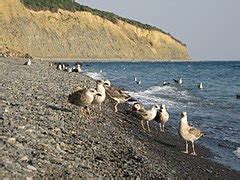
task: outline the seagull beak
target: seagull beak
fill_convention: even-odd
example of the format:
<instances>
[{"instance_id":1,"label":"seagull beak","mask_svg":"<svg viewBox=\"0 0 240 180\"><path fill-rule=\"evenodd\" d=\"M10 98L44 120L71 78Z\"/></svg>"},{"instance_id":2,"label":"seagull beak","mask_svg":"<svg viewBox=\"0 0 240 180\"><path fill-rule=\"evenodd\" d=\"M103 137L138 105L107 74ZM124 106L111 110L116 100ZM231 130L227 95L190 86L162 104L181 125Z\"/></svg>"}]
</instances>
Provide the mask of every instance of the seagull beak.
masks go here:
<instances>
[{"instance_id":1,"label":"seagull beak","mask_svg":"<svg viewBox=\"0 0 240 180\"><path fill-rule=\"evenodd\" d=\"M105 86L109 87L110 85L108 83L104 83L104 87Z\"/></svg>"}]
</instances>

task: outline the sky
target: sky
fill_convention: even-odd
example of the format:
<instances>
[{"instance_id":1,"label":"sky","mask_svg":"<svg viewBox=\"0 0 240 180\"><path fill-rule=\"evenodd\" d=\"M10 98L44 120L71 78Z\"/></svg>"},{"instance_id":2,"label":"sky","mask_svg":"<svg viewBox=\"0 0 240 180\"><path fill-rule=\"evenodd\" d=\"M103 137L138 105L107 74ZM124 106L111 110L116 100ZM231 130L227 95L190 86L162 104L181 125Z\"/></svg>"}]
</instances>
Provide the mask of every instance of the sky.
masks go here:
<instances>
[{"instance_id":1,"label":"sky","mask_svg":"<svg viewBox=\"0 0 240 180\"><path fill-rule=\"evenodd\" d=\"M113 0L76 0L78 3L102 10L109 11L121 16L152 25L171 33L174 36L187 44L189 53L193 59L204 60L240 60L240 0L146 0L121 0L117 1Z\"/></svg>"}]
</instances>

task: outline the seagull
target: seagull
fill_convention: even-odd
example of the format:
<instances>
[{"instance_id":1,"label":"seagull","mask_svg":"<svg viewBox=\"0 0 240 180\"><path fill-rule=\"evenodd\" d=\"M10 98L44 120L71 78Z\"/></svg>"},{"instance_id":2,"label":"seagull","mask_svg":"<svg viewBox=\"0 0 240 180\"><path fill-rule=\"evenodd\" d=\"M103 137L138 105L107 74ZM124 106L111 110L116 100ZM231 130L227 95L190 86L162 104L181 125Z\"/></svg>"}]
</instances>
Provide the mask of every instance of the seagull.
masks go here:
<instances>
[{"instance_id":1,"label":"seagull","mask_svg":"<svg viewBox=\"0 0 240 180\"><path fill-rule=\"evenodd\" d=\"M159 111L158 112L156 117L155 120L156 121L159 123L159 127L161 132L165 132L164 127L165 127L165 123L169 120L169 114L164 104L162 104Z\"/></svg>"},{"instance_id":2,"label":"seagull","mask_svg":"<svg viewBox=\"0 0 240 180\"><path fill-rule=\"evenodd\" d=\"M156 105L153 105L151 109L147 110L144 108L141 109L136 112L138 116L139 116L141 120L141 124L143 129L146 130L143 123L144 123L145 120L147 123L147 127L149 132L151 131L149 126L149 122L153 120L154 120L155 116L156 118L157 112L160 108L159 105L155 104Z\"/></svg>"},{"instance_id":3,"label":"seagull","mask_svg":"<svg viewBox=\"0 0 240 180\"><path fill-rule=\"evenodd\" d=\"M81 72L82 70L81 69L81 65L79 64L75 65L77 66L71 71L74 72Z\"/></svg>"},{"instance_id":4,"label":"seagull","mask_svg":"<svg viewBox=\"0 0 240 180\"><path fill-rule=\"evenodd\" d=\"M69 95L68 101L72 104L73 104L82 108L87 108L88 113L90 116L90 112L88 106L92 104L93 101L95 96L101 96L101 94L96 91L96 90L92 88L88 89L87 88L83 88L83 89L78 90Z\"/></svg>"},{"instance_id":5,"label":"seagull","mask_svg":"<svg viewBox=\"0 0 240 180\"><path fill-rule=\"evenodd\" d=\"M198 86L199 89L203 89L203 85L201 81Z\"/></svg>"},{"instance_id":6,"label":"seagull","mask_svg":"<svg viewBox=\"0 0 240 180\"><path fill-rule=\"evenodd\" d=\"M237 94L236 97L238 99L240 99L240 94Z\"/></svg>"},{"instance_id":7,"label":"seagull","mask_svg":"<svg viewBox=\"0 0 240 180\"><path fill-rule=\"evenodd\" d=\"M113 111L118 112L118 108L117 107L119 103L124 103L128 101L131 102L132 102L137 100L133 98L127 93L118 88L114 87L112 87L109 80L106 80L105 82L106 86L105 86L107 94L108 94L110 98L112 98L115 102L116 100L115 108L114 106L115 110Z\"/></svg>"},{"instance_id":8,"label":"seagull","mask_svg":"<svg viewBox=\"0 0 240 180\"><path fill-rule=\"evenodd\" d=\"M182 78L178 79L180 80L173 79L174 82L178 84L182 84L183 82Z\"/></svg>"},{"instance_id":9,"label":"seagull","mask_svg":"<svg viewBox=\"0 0 240 180\"><path fill-rule=\"evenodd\" d=\"M62 69L64 70L66 67L64 63L62 63Z\"/></svg>"},{"instance_id":10,"label":"seagull","mask_svg":"<svg viewBox=\"0 0 240 180\"><path fill-rule=\"evenodd\" d=\"M163 86L171 85L170 84L170 83L165 81L163 82Z\"/></svg>"},{"instance_id":11,"label":"seagull","mask_svg":"<svg viewBox=\"0 0 240 180\"><path fill-rule=\"evenodd\" d=\"M133 104L132 109L133 112L136 112L142 109L145 109L143 105L144 104L142 104L138 102L137 102Z\"/></svg>"},{"instance_id":12,"label":"seagull","mask_svg":"<svg viewBox=\"0 0 240 180\"><path fill-rule=\"evenodd\" d=\"M67 66L65 70L70 73L72 72L72 67Z\"/></svg>"},{"instance_id":13,"label":"seagull","mask_svg":"<svg viewBox=\"0 0 240 180\"><path fill-rule=\"evenodd\" d=\"M26 65L30 66L31 64L31 59L27 59L29 60L23 64Z\"/></svg>"},{"instance_id":14,"label":"seagull","mask_svg":"<svg viewBox=\"0 0 240 180\"><path fill-rule=\"evenodd\" d=\"M139 81L135 82L140 85L141 83L140 79Z\"/></svg>"},{"instance_id":15,"label":"seagull","mask_svg":"<svg viewBox=\"0 0 240 180\"><path fill-rule=\"evenodd\" d=\"M58 70L62 70L63 68L61 63L59 63L57 67Z\"/></svg>"},{"instance_id":16,"label":"seagull","mask_svg":"<svg viewBox=\"0 0 240 180\"><path fill-rule=\"evenodd\" d=\"M96 89L99 94L101 94L101 96L95 96L93 102L93 104L98 104L99 106L100 111L102 108L101 109L101 104L105 101L106 97L106 91L104 86L109 86L109 84L104 82L103 80L98 80L96 85Z\"/></svg>"},{"instance_id":17,"label":"seagull","mask_svg":"<svg viewBox=\"0 0 240 180\"><path fill-rule=\"evenodd\" d=\"M134 79L135 83L137 80L136 76Z\"/></svg>"},{"instance_id":18,"label":"seagull","mask_svg":"<svg viewBox=\"0 0 240 180\"><path fill-rule=\"evenodd\" d=\"M138 118L142 117L138 114L138 111L142 110L146 110L145 109L144 105L138 102L137 102L133 104L132 109L133 115L137 117Z\"/></svg>"},{"instance_id":19,"label":"seagull","mask_svg":"<svg viewBox=\"0 0 240 180\"><path fill-rule=\"evenodd\" d=\"M204 133L198 129L194 127L189 125L187 119L187 112L182 112L181 115L179 130L179 133L181 137L185 140L186 144L186 151L185 149L184 153L188 153L188 141L191 141L192 145L192 149L194 151L190 154L192 155L197 155L195 151L194 144L194 142L200 138L200 137L204 135Z\"/></svg>"}]
</instances>

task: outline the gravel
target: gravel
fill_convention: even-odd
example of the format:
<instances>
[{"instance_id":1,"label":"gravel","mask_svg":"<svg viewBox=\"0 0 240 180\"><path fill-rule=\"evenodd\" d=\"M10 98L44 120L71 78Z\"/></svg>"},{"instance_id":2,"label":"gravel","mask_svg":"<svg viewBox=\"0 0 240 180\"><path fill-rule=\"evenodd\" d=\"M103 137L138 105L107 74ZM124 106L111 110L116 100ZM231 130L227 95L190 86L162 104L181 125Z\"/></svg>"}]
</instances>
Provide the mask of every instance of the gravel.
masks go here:
<instances>
[{"instance_id":1,"label":"gravel","mask_svg":"<svg viewBox=\"0 0 240 180\"><path fill-rule=\"evenodd\" d=\"M144 132L141 128L139 120L131 114L129 105L119 105L120 112L114 114L112 101L107 99L102 110L91 108L91 116L81 113L79 108L67 102L68 96L71 93L78 87L95 87L95 81L88 77L79 73L69 73L57 70L54 66L49 66L49 62L37 60L33 60L31 66L25 66L23 65L26 60L18 59L0 59L0 115L1 129L0 142L1 154L0 173L1 177L29 178L36 177L46 177L85 178L106 177L113 178L117 177L148 178L174 177L235 178L240 177L240 172L232 170L208 159L214 157L209 150L203 147L197 146L198 157L184 154L180 151L184 149L184 142L178 137L170 133L160 133L156 127L151 133Z\"/></svg>"}]
</instances>

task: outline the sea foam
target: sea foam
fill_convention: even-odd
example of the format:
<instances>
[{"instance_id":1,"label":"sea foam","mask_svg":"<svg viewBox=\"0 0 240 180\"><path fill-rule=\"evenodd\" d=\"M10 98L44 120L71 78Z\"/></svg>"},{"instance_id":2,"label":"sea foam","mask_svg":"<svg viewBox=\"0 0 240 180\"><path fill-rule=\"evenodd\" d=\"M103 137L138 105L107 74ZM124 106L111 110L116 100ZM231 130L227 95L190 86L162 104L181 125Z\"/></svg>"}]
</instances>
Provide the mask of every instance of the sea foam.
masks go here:
<instances>
[{"instance_id":1,"label":"sea foam","mask_svg":"<svg viewBox=\"0 0 240 180\"><path fill-rule=\"evenodd\" d=\"M98 72L87 72L86 75L94 79L95 80L105 79L105 74Z\"/></svg>"},{"instance_id":2,"label":"sea foam","mask_svg":"<svg viewBox=\"0 0 240 180\"><path fill-rule=\"evenodd\" d=\"M233 152L240 160L240 147L238 147L237 150L233 151Z\"/></svg>"}]
</instances>

